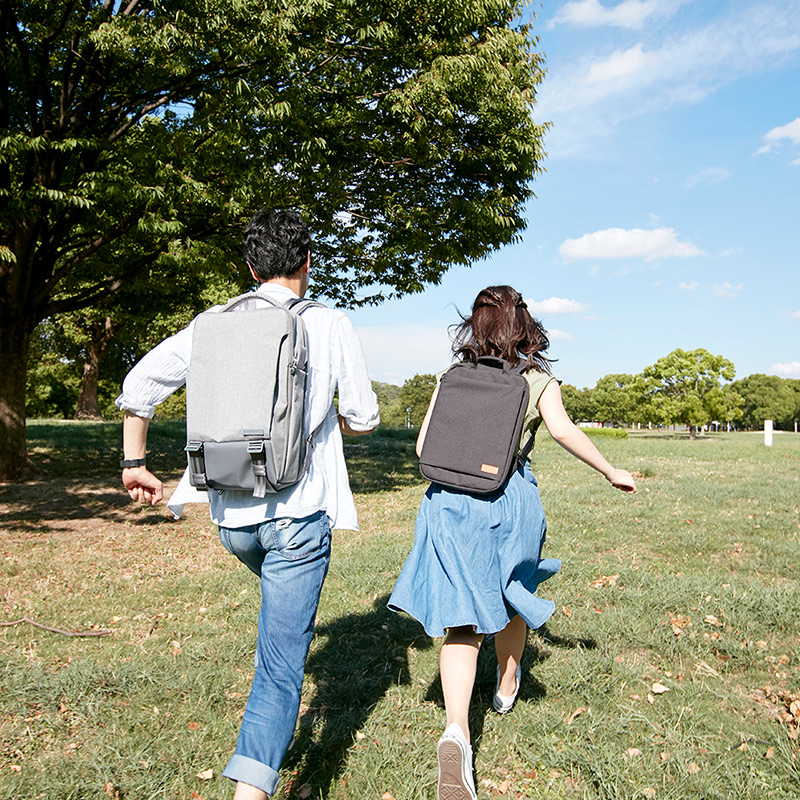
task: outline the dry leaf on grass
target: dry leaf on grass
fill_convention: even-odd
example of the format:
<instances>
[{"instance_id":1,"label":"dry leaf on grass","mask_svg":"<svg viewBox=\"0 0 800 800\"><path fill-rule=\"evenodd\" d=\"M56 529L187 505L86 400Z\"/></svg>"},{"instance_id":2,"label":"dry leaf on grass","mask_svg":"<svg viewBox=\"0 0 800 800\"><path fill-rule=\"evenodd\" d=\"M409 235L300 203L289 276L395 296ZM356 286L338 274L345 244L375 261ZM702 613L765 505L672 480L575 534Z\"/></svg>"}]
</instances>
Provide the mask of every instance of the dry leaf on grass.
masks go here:
<instances>
[{"instance_id":1,"label":"dry leaf on grass","mask_svg":"<svg viewBox=\"0 0 800 800\"><path fill-rule=\"evenodd\" d=\"M630 760L638 757L642 755L642 751L640 749L633 747L626 749L623 755L626 760Z\"/></svg>"},{"instance_id":2,"label":"dry leaf on grass","mask_svg":"<svg viewBox=\"0 0 800 800\"><path fill-rule=\"evenodd\" d=\"M310 796L312 792L312 787L310 784L306 783L299 788L297 792L298 797L304 800Z\"/></svg>"},{"instance_id":3,"label":"dry leaf on grass","mask_svg":"<svg viewBox=\"0 0 800 800\"><path fill-rule=\"evenodd\" d=\"M208 769L201 772L196 775L197 778L201 780L211 780L214 774L212 769Z\"/></svg>"},{"instance_id":4,"label":"dry leaf on grass","mask_svg":"<svg viewBox=\"0 0 800 800\"><path fill-rule=\"evenodd\" d=\"M575 719L588 710L588 708L584 707L578 707L570 716L566 722L566 726L570 726Z\"/></svg>"},{"instance_id":5,"label":"dry leaf on grass","mask_svg":"<svg viewBox=\"0 0 800 800\"><path fill-rule=\"evenodd\" d=\"M701 767L695 762L691 762L687 768L687 772L692 775L695 775L701 772Z\"/></svg>"},{"instance_id":6,"label":"dry leaf on grass","mask_svg":"<svg viewBox=\"0 0 800 800\"><path fill-rule=\"evenodd\" d=\"M766 752L764 758L770 760L768 759L772 759L774 756L774 747L769 747Z\"/></svg>"},{"instance_id":7,"label":"dry leaf on grass","mask_svg":"<svg viewBox=\"0 0 800 800\"><path fill-rule=\"evenodd\" d=\"M703 620L705 623L713 625L718 627L722 627L723 623L715 616L710 614L705 616Z\"/></svg>"},{"instance_id":8,"label":"dry leaf on grass","mask_svg":"<svg viewBox=\"0 0 800 800\"><path fill-rule=\"evenodd\" d=\"M496 792L503 795L508 794L509 788L509 781L505 778L498 786Z\"/></svg>"},{"instance_id":9,"label":"dry leaf on grass","mask_svg":"<svg viewBox=\"0 0 800 800\"><path fill-rule=\"evenodd\" d=\"M657 682L652 685L651 690L653 694L658 695L663 694L670 691L669 687L666 686L658 682Z\"/></svg>"},{"instance_id":10,"label":"dry leaf on grass","mask_svg":"<svg viewBox=\"0 0 800 800\"><path fill-rule=\"evenodd\" d=\"M599 588L607 586L616 586L619 575L617 574L612 576L602 575L598 579L594 580L591 584L593 588Z\"/></svg>"},{"instance_id":11,"label":"dry leaf on grass","mask_svg":"<svg viewBox=\"0 0 800 800\"><path fill-rule=\"evenodd\" d=\"M685 629L692 626L691 617L680 614L674 614L670 612L670 624L673 632L676 637L682 635Z\"/></svg>"},{"instance_id":12,"label":"dry leaf on grass","mask_svg":"<svg viewBox=\"0 0 800 800\"><path fill-rule=\"evenodd\" d=\"M395 800L394 796L391 793L387 791L381 796L381 800Z\"/></svg>"},{"instance_id":13,"label":"dry leaf on grass","mask_svg":"<svg viewBox=\"0 0 800 800\"><path fill-rule=\"evenodd\" d=\"M657 795L657 790L652 787L645 787L642 791L642 795L649 800L653 800Z\"/></svg>"}]
</instances>

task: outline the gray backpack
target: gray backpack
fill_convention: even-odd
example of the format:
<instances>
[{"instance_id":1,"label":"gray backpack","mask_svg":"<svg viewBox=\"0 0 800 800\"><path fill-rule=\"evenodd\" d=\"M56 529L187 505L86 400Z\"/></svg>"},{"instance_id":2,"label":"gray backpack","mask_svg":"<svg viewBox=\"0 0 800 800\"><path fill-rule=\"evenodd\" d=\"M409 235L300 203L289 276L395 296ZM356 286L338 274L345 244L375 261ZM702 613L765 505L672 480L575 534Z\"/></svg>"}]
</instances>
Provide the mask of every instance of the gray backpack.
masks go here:
<instances>
[{"instance_id":1,"label":"gray backpack","mask_svg":"<svg viewBox=\"0 0 800 800\"><path fill-rule=\"evenodd\" d=\"M284 305L263 295L250 293L233 299L220 312L204 312L195 319L190 363L187 378L187 451L191 484L201 489L237 490L250 491L254 497L263 497L297 483L306 471L313 433L305 438L305 409L307 374L307 332L300 316L310 306L324 307L316 301L293 299Z\"/></svg>"}]
</instances>

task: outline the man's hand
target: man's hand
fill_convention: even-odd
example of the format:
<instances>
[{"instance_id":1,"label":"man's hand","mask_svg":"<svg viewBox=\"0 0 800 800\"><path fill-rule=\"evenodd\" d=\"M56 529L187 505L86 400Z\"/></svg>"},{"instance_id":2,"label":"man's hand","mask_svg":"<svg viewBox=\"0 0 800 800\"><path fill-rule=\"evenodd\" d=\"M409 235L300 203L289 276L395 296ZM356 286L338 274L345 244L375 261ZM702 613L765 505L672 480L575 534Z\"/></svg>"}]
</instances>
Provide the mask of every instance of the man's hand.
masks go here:
<instances>
[{"instance_id":1,"label":"man's hand","mask_svg":"<svg viewBox=\"0 0 800 800\"><path fill-rule=\"evenodd\" d=\"M343 435L354 436L360 436L369 434L375 429L363 430L356 430L352 429L345 418L338 414L338 422L340 430Z\"/></svg>"},{"instance_id":2,"label":"man's hand","mask_svg":"<svg viewBox=\"0 0 800 800\"><path fill-rule=\"evenodd\" d=\"M135 467L122 470L122 481L131 499L143 504L155 505L163 499L163 486L161 481L144 467Z\"/></svg>"}]
</instances>

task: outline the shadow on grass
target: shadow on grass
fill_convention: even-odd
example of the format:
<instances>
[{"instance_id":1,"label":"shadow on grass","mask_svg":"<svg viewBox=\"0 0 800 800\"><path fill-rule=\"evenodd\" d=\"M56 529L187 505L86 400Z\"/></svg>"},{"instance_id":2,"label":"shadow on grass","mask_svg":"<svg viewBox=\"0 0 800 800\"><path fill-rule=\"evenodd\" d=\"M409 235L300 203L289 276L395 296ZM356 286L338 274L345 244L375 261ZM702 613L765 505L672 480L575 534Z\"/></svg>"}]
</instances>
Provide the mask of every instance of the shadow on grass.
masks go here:
<instances>
[{"instance_id":1,"label":"shadow on grass","mask_svg":"<svg viewBox=\"0 0 800 800\"><path fill-rule=\"evenodd\" d=\"M579 648L590 650L597 649L597 640L580 637L563 637L553 633L548 629L547 625L544 625L536 631L540 639L544 642L550 645L559 647L572 649Z\"/></svg>"},{"instance_id":2,"label":"shadow on grass","mask_svg":"<svg viewBox=\"0 0 800 800\"><path fill-rule=\"evenodd\" d=\"M46 481L8 484L0 488L0 506L5 507L0 513L0 528L8 532L47 534L78 530L76 523L89 521L121 523L140 526L159 525L173 521L161 508L153 509L141 507L131 501L120 482L117 489L106 478L99 479L88 476L84 479L52 478Z\"/></svg>"},{"instance_id":3,"label":"shadow on grass","mask_svg":"<svg viewBox=\"0 0 800 800\"><path fill-rule=\"evenodd\" d=\"M357 741L356 735L391 686L409 684L408 649L426 650L434 644L416 621L403 614L394 614L386 608L389 594L376 598L371 610L341 617L316 628L316 635L328 641L310 655L306 665L306 675L314 679L317 691L300 718L294 744L281 768L291 776L281 788L279 797L294 796L298 788L307 784L313 787L314 796L327 797L330 789L345 771L348 751ZM523 678L519 699L523 703L538 703L546 697L547 689L535 677L536 667L548 660L551 647L595 649L598 645L593 639L564 637L552 634L544 627L528 637L523 657ZM475 750L479 752L486 714L491 712L496 680L496 663L493 641L487 638L480 654L470 713L470 727ZM425 692L424 700L445 707L439 674Z\"/></svg>"},{"instance_id":4,"label":"shadow on grass","mask_svg":"<svg viewBox=\"0 0 800 800\"><path fill-rule=\"evenodd\" d=\"M120 472L118 464L121 457L122 426L120 422L106 422L66 420L30 420L27 424L28 449L37 471L37 483L54 477L107 479L118 482ZM185 423L181 421L160 421L151 424L148 434L148 464L157 474L185 467Z\"/></svg>"},{"instance_id":5,"label":"shadow on grass","mask_svg":"<svg viewBox=\"0 0 800 800\"><path fill-rule=\"evenodd\" d=\"M294 744L282 766L292 776L282 789L281 797L288 797L294 788L309 784L326 796L329 786L341 776L346 765L347 753L373 710L391 686L409 683L408 648L429 649L433 643L417 622L404 615L393 613L386 608L389 594L376 598L372 610L343 616L316 628L316 636L326 638L327 642L309 655L305 671L316 683L316 692L307 709L301 716Z\"/></svg>"},{"instance_id":6,"label":"shadow on grass","mask_svg":"<svg viewBox=\"0 0 800 800\"><path fill-rule=\"evenodd\" d=\"M57 477L101 480L116 483L120 480L118 462L121 456L121 424L117 422L30 420L27 427L29 448L37 473L35 483L45 482ZM422 483L415 451L417 430L381 428L366 437L344 437L344 449L352 490L357 493L370 493L389 490ZM185 421L156 420L150 427L148 433L148 465L157 475L185 468Z\"/></svg>"},{"instance_id":7,"label":"shadow on grass","mask_svg":"<svg viewBox=\"0 0 800 800\"><path fill-rule=\"evenodd\" d=\"M356 438L346 437L344 447L351 487L355 493L363 494L396 489L411 485L424 483L419 471L415 447L418 431L414 429L402 429L380 428L371 435Z\"/></svg>"}]
</instances>

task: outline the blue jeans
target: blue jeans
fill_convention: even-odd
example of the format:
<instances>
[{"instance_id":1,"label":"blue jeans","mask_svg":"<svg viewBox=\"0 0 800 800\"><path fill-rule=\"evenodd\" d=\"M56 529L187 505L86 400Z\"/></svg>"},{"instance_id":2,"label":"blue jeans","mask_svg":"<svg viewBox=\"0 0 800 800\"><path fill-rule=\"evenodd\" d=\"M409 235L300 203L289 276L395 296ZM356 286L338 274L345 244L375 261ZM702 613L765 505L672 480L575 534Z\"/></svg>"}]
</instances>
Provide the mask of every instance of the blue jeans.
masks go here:
<instances>
[{"instance_id":1,"label":"blue jeans","mask_svg":"<svg viewBox=\"0 0 800 800\"><path fill-rule=\"evenodd\" d=\"M242 723L235 753L223 772L224 776L256 787L272 795L277 787L281 763L293 736L299 709L305 662L313 633L315 617L322 586L329 565L331 540L329 521L324 511L303 519L277 519L242 528L219 528L222 545L261 579L261 605L259 615L255 674Z\"/></svg>"}]
</instances>

